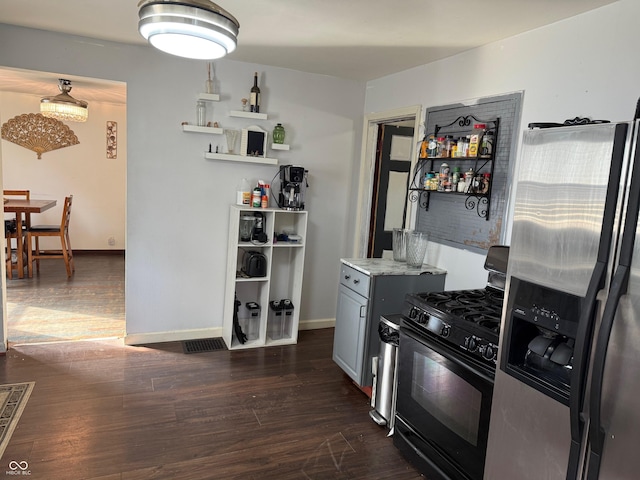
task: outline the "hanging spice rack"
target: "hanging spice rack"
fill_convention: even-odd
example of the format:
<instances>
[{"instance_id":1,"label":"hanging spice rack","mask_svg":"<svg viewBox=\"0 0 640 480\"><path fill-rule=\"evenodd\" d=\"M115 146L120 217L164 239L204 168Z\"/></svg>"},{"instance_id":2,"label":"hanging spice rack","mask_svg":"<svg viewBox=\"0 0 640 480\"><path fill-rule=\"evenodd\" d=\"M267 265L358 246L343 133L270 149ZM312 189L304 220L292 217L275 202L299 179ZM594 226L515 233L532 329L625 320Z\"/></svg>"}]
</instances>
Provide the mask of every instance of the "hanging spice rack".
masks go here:
<instances>
[{"instance_id":1,"label":"hanging spice rack","mask_svg":"<svg viewBox=\"0 0 640 480\"><path fill-rule=\"evenodd\" d=\"M450 123L445 125L435 125L434 132L434 138L446 134L456 134L461 135L469 133L473 128L472 123L479 123L487 125L487 131L492 130L494 134L494 141L490 154L470 157L450 157L436 156L420 157L415 167L408 194L409 200L413 203L417 203L428 212L431 200L431 194L466 197L464 202L466 210L475 210L478 216L488 221L490 212L491 200L491 191L493 184L495 160L500 119L486 120L480 119L472 115L460 116ZM435 161L450 162L468 168L472 168L476 176L486 173L490 174L491 179L485 193L471 191L473 180L468 184L464 192L452 191L444 192L425 188L422 180L427 172L433 171Z\"/></svg>"}]
</instances>

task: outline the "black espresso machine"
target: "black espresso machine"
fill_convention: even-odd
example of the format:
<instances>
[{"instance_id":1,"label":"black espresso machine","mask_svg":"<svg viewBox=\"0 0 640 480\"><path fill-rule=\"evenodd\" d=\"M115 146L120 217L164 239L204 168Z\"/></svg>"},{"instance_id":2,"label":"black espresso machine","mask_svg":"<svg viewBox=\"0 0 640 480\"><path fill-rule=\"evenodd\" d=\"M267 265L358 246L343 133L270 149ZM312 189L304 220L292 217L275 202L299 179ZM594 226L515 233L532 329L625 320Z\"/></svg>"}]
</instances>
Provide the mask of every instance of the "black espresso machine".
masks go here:
<instances>
[{"instance_id":1,"label":"black espresso machine","mask_svg":"<svg viewBox=\"0 0 640 480\"><path fill-rule=\"evenodd\" d=\"M304 201L305 191L308 186L307 179L308 170L304 169L304 167L292 165L288 165L280 168L279 174L280 178L280 191L278 197L278 206L283 209L288 210L304 210L305 205Z\"/></svg>"}]
</instances>

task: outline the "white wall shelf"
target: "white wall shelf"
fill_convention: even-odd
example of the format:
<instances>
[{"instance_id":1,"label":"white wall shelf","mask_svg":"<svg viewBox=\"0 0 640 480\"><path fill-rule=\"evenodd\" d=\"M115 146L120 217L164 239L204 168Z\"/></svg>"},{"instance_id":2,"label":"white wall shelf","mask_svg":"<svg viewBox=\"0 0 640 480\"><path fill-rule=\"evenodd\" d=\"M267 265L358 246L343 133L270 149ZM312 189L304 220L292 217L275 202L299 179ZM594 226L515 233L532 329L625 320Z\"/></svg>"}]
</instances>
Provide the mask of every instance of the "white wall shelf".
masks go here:
<instances>
[{"instance_id":1,"label":"white wall shelf","mask_svg":"<svg viewBox=\"0 0 640 480\"><path fill-rule=\"evenodd\" d=\"M200 133L213 134L223 134L223 128L201 126L189 125L181 125L184 132Z\"/></svg>"},{"instance_id":2,"label":"white wall shelf","mask_svg":"<svg viewBox=\"0 0 640 480\"><path fill-rule=\"evenodd\" d=\"M220 160L240 162L253 163L273 165L277 165L278 160L274 158L262 157L246 156L233 154L215 153L208 153L208 152L204 154L206 159L215 160Z\"/></svg>"},{"instance_id":3,"label":"white wall shelf","mask_svg":"<svg viewBox=\"0 0 640 480\"><path fill-rule=\"evenodd\" d=\"M198 99L201 100L213 102L218 102L220 98L219 94L199 93L198 95Z\"/></svg>"},{"instance_id":4,"label":"white wall shelf","mask_svg":"<svg viewBox=\"0 0 640 480\"><path fill-rule=\"evenodd\" d=\"M290 150L290 145L286 144L280 144L272 143L271 145L271 149L274 150L279 150L286 151Z\"/></svg>"},{"instance_id":5,"label":"white wall shelf","mask_svg":"<svg viewBox=\"0 0 640 480\"><path fill-rule=\"evenodd\" d=\"M265 113L260 113L241 111L229 111L229 116L232 117L247 118L260 120L264 120L268 119L268 115Z\"/></svg>"}]
</instances>

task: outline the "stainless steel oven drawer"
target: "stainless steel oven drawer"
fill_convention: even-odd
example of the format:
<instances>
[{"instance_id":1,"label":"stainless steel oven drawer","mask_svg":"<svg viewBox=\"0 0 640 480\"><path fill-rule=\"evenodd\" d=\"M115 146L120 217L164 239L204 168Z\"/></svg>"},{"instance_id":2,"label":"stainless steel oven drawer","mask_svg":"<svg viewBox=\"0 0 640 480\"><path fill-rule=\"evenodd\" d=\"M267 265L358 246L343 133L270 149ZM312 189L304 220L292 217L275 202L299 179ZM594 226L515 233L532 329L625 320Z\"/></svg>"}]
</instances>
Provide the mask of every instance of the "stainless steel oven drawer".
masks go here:
<instances>
[{"instance_id":1,"label":"stainless steel oven drawer","mask_svg":"<svg viewBox=\"0 0 640 480\"><path fill-rule=\"evenodd\" d=\"M366 298L370 297L369 296L370 276L342 263L341 268L340 283L346 286Z\"/></svg>"}]
</instances>

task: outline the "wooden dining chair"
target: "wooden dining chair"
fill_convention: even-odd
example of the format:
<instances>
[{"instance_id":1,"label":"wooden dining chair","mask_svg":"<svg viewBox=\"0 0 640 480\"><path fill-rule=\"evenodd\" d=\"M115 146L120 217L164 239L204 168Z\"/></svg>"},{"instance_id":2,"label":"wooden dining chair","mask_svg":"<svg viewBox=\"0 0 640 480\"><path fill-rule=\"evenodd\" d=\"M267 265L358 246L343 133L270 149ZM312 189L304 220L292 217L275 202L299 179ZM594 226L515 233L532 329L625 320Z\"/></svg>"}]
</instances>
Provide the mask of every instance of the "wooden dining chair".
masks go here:
<instances>
[{"instance_id":1,"label":"wooden dining chair","mask_svg":"<svg viewBox=\"0 0 640 480\"><path fill-rule=\"evenodd\" d=\"M17 219L5 220L6 255L6 265L7 275L9 279L13 279L13 270L17 270L17 263L12 262L12 255L13 251L12 244L12 240L17 238L17 232L15 229L15 222ZM3 194L4 198L10 198L26 200L30 200L30 190L3 190ZM16 215L22 215L23 233L23 240L27 230L31 225L30 213L17 213Z\"/></svg>"},{"instance_id":2,"label":"wooden dining chair","mask_svg":"<svg viewBox=\"0 0 640 480\"><path fill-rule=\"evenodd\" d=\"M35 240L34 248L29 248L28 253L28 273L29 277L33 277L33 262L36 261L36 269L39 274L40 259L59 258L64 259L68 277L71 277L75 269L69 235L69 227L73 195L69 195L65 200L60 226L54 225L39 225L33 226L27 230L27 246L32 247L32 240ZM61 252L54 250L40 250L39 241L40 237L59 237L61 244Z\"/></svg>"}]
</instances>

